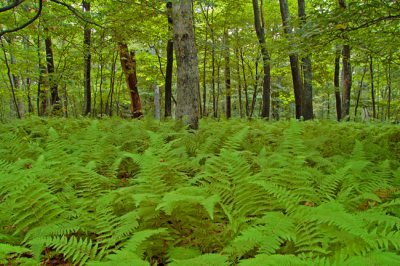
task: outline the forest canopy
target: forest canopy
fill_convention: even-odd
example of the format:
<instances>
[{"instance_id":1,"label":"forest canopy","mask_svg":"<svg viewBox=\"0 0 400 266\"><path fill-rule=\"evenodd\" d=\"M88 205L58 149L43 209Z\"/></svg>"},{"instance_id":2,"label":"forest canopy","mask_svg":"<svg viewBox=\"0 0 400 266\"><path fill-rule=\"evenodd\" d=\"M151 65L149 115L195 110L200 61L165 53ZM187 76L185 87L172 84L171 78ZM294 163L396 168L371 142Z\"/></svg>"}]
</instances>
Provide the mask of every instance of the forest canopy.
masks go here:
<instances>
[{"instance_id":1,"label":"forest canopy","mask_svg":"<svg viewBox=\"0 0 400 266\"><path fill-rule=\"evenodd\" d=\"M0 118L4 120L33 114L43 116L105 116L140 117L144 115L160 117L192 115L198 117L260 117L277 120L292 117L308 119L314 118L399 121L399 35L400 3L396 1L329 0L325 1L304 0L248 1L213 0L185 1L78 1L58 0L40 1L16 0L1 2L0 15L1 56L0 99L1 103ZM190 49L192 61L181 68L180 43L178 24L186 27ZM185 76L184 70L191 74Z\"/></svg>"}]
</instances>

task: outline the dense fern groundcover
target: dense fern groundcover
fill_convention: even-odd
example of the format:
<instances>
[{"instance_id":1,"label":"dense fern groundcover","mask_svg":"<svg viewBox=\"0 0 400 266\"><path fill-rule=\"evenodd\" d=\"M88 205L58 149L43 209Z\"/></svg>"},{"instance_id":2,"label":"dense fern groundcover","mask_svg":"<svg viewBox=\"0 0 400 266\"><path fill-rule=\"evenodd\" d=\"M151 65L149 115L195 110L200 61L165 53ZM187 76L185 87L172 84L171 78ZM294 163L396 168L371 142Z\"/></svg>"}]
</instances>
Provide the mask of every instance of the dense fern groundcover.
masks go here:
<instances>
[{"instance_id":1,"label":"dense fern groundcover","mask_svg":"<svg viewBox=\"0 0 400 266\"><path fill-rule=\"evenodd\" d=\"M92 120L72 120L32 118L0 125L0 265L170 265L175 266L222 265L400 265L400 128L394 125L321 122L308 122L222 121L202 120L199 132L191 132L174 122L158 122L149 120L127 121L116 119Z\"/></svg>"}]
</instances>

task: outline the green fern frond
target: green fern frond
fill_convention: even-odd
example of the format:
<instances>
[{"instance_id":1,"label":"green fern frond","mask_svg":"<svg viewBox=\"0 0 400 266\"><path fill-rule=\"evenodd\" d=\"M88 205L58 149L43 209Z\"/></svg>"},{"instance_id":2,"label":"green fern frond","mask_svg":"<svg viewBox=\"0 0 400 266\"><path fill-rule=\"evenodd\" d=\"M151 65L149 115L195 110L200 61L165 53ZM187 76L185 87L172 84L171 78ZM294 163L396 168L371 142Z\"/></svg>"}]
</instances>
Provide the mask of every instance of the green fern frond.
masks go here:
<instances>
[{"instance_id":1,"label":"green fern frond","mask_svg":"<svg viewBox=\"0 0 400 266\"><path fill-rule=\"evenodd\" d=\"M169 265L174 266L222 266L226 265L227 266L231 264L229 264L227 256L225 256L217 254L203 254L205 255L198 256L190 259L182 260L176 260L169 264Z\"/></svg>"}]
</instances>

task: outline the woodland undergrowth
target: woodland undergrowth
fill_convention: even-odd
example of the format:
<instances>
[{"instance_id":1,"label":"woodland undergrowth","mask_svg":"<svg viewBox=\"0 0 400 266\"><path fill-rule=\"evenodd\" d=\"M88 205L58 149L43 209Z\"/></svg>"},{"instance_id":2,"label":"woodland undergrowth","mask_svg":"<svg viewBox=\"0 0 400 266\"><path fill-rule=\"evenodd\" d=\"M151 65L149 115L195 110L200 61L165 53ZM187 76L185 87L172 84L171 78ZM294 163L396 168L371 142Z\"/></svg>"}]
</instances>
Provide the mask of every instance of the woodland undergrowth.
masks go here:
<instances>
[{"instance_id":1,"label":"woodland undergrowth","mask_svg":"<svg viewBox=\"0 0 400 266\"><path fill-rule=\"evenodd\" d=\"M30 118L0 125L0 265L170 265L174 266L223 265L400 265L400 128L394 125L380 124L339 123L322 121L306 122L224 121L202 120L199 131L190 132L177 122L158 122L150 120L130 121L116 119L88 120Z\"/></svg>"}]
</instances>

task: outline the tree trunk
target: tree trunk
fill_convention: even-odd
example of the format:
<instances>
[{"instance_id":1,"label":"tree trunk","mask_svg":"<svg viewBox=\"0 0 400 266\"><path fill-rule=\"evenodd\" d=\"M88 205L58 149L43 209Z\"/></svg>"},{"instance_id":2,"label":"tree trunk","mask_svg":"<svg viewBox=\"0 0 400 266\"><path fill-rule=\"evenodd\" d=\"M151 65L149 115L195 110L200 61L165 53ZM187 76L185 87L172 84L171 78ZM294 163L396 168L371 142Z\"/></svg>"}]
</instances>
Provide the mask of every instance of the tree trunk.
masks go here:
<instances>
[{"instance_id":1,"label":"tree trunk","mask_svg":"<svg viewBox=\"0 0 400 266\"><path fill-rule=\"evenodd\" d=\"M302 105L301 109L304 120L308 120L313 119L313 110L312 87L312 64L309 55L305 56L307 57L302 58L303 76L303 88L301 97L302 99ZM298 15L303 26L306 23L305 0L298 0Z\"/></svg>"},{"instance_id":2,"label":"tree trunk","mask_svg":"<svg viewBox=\"0 0 400 266\"><path fill-rule=\"evenodd\" d=\"M91 46L91 29L88 24L87 22L84 27L84 48L83 46L84 52L84 102L83 115L88 115L91 111L91 50L90 52ZM86 0L82 0L83 11L86 12L90 12L90 4L91 3Z\"/></svg>"},{"instance_id":3,"label":"tree trunk","mask_svg":"<svg viewBox=\"0 0 400 266\"><path fill-rule=\"evenodd\" d=\"M357 115L357 112L359 104L359 102L361 97L361 93L364 86L364 81L365 75L367 71L367 69L368 68L364 67L363 74L361 79L360 86L357 96L356 104L355 106L354 119L354 121Z\"/></svg>"},{"instance_id":4,"label":"tree trunk","mask_svg":"<svg viewBox=\"0 0 400 266\"><path fill-rule=\"evenodd\" d=\"M120 60L123 71L125 75L127 85L129 90L131 102L131 107L130 105L131 113L133 118L138 118L142 116L142 110L141 101L138 90L137 86L136 63L134 50L130 52L126 43L119 43L120 56Z\"/></svg>"},{"instance_id":5,"label":"tree trunk","mask_svg":"<svg viewBox=\"0 0 400 266\"><path fill-rule=\"evenodd\" d=\"M240 56L242 68L244 84L245 100L246 117L249 117L250 115L249 105L248 96L248 89L247 78L245 69L244 58L243 50L241 47L240 52Z\"/></svg>"},{"instance_id":6,"label":"tree trunk","mask_svg":"<svg viewBox=\"0 0 400 266\"><path fill-rule=\"evenodd\" d=\"M301 109L302 101L301 97L303 89L301 77L300 72L298 55L292 52L289 55L291 68L292 78L295 98L296 114L296 118L300 120L302 113ZM290 16L288 4L288 0L279 0L281 16L285 34L289 37L292 33L292 27L290 24Z\"/></svg>"},{"instance_id":7,"label":"tree trunk","mask_svg":"<svg viewBox=\"0 0 400 266\"><path fill-rule=\"evenodd\" d=\"M343 46L342 55L343 75L343 79L342 102L342 111L341 118L344 119L348 120L351 118L349 117L350 111L350 101L352 81L351 65L350 63L351 49L349 44L344 44ZM344 0L338 0L340 8L344 10L347 8L346 1ZM346 33L344 33L344 40L348 39L348 37Z\"/></svg>"},{"instance_id":8,"label":"tree trunk","mask_svg":"<svg viewBox=\"0 0 400 266\"><path fill-rule=\"evenodd\" d=\"M239 49L235 49L236 60L237 62L236 67L238 86L238 104L239 114L240 118L243 118L242 98L242 87L240 71L240 62Z\"/></svg>"},{"instance_id":9,"label":"tree trunk","mask_svg":"<svg viewBox=\"0 0 400 266\"><path fill-rule=\"evenodd\" d=\"M390 122L391 112L391 103L392 85L392 79L391 68L391 64L392 56L390 56L388 64L388 66L387 73L388 71L387 77L388 95L388 102L387 109L388 107L387 114L388 119Z\"/></svg>"},{"instance_id":10,"label":"tree trunk","mask_svg":"<svg viewBox=\"0 0 400 266\"><path fill-rule=\"evenodd\" d=\"M18 105L15 93L15 85L14 83L15 81L11 72L11 69L9 65L7 56L6 52L2 39L0 38L1 43L4 56L4 60L6 65L7 71L7 75L9 79L11 91L12 96L14 105L16 110L17 116L20 120L22 118L21 114L19 110L19 105Z\"/></svg>"},{"instance_id":11,"label":"tree trunk","mask_svg":"<svg viewBox=\"0 0 400 266\"><path fill-rule=\"evenodd\" d=\"M50 103L52 106L52 114L60 108L59 101L60 101L58 93L58 86L56 81L54 65L54 58L53 54L51 37L47 36L45 40L46 57L47 71L49 79L49 84L51 96Z\"/></svg>"},{"instance_id":12,"label":"tree trunk","mask_svg":"<svg viewBox=\"0 0 400 266\"><path fill-rule=\"evenodd\" d=\"M340 85L340 51L338 47L336 49L335 65L334 80L335 97L336 101L336 106L337 120L340 121L341 119L342 111L341 106L342 106L341 102Z\"/></svg>"},{"instance_id":13,"label":"tree trunk","mask_svg":"<svg viewBox=\"0 0 400 266\"><path fill-rule=\"evenodd\" d=\"M230 67L230 58L229 41L229 37L228 33L229 29L227 29L224 34L225 44L225 74L225 79L226 99L226 118L231 118L231 86Z\"/></svg>"},{"instance_id":14,"label":"tree trunk","mask_svg":"<svg viewBox=\"0 0 400 266\"><path fill-rule=\"evenodd\" d=\"M261 0L261 5L259 8L258 0L252 0L253 5L254 19L255 28L258 40L260 45L263 62L263 74L264 72L263 81L262 108L261 117L269 119L270 113L271 84L270 63L270 56L268 51L266 47L265 34L265 30L263 10L263 0Z\"/></svg>"},{"instance_id":15,"label":"tree trunk","mask_svg":"<svg viewBox=\"0 0 400 266\"><path fill-rule=\"evenodd\" d=\"M168 30L170 37L167 44L167 63L166 67L165 84L165 112L163 116L168 117L172 116L172 89L173 67L173 59L174 61L173 54L174 47L173 40L173 34L172 29L173 25L172 14L172 2L167 2L167 7L168 21L169 27L168 25Z\"/></svg>"},{"instance_id":16,"label":"tree trunk","mask_svg":"<svg viewBox=\"0 0 400 266\"><path fill-rule=\"evenodd\" d=\"M116 65L118 55L119 54L114 52L113 54L112 61L111 69L110 82L110 90L107 96L107 100L105 106L105 112L108 116L112 116L112 112L113 98L115 83Z\"/></svg>"},{"instance_id":17,"label":"tree trunk","mask_svg":"<svg viewBox=\"0 0 400 266\"><path fill-rule=\"evenodd\" d=\"M376 108L375 99L374 82L374 77L373 62L373 58L371 54L369 64L370 72L371 90L372 107L373 111L373 117L375 120L376 116Z\"/></svg>"},{"instance_id":18,"label":"tree trunk","mask_svg":"<svg viewBox=\"0 0 400 266\"><path fill-rule=\"evenodd\" d=\"M349 45L345 45L344 44L342 53L343 59L342 57L343 71L343 84L342 105L342 119L344 119L349 120L350 108L350 97L351 95L352 77L350 61L350 47Z\"/></svg>"},{"instance_id":19,"label":"tree trunk","mask_svg":"<svg viewBox=\"0 0 400 266\"><path fill-rule=\"evenodd\" d=\"M183 120L186 125L193 129L198 129L199 109L199 81L197 53L194 38L193 22L192 5L192 1L186 0L179 0L173 6L173 21L174 43L177 65L177 104L176 117Z\"/></svg>"}]
</instances>

